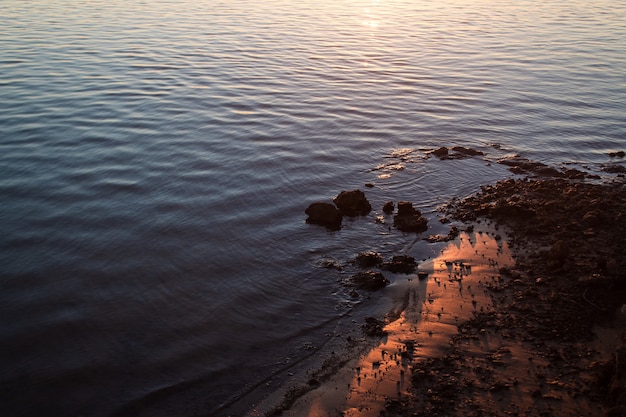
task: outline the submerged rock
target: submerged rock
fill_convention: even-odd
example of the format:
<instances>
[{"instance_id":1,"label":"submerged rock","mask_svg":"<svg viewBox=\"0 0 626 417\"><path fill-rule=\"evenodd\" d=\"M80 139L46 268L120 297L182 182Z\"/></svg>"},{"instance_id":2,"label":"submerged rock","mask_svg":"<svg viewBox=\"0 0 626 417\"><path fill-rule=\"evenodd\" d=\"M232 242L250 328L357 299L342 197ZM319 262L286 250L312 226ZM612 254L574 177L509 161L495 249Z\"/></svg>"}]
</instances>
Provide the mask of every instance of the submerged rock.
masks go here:
<instances>
[{"instance_id":1,"label":"submerged rock","mask_svg":"<svg viewBox=\"0 0 626 417\"><path fill-rule=\"evenodd\" d=\"M381 269L387 270L393 273L411 274L415 271L417 267L417 263L414 257L406 255L400 255L396 256L393 256L391 262L386 262L382 264Z\"/></svg>"},{"instance_id":2,"label":"submerged rock","mask_svg":"<svg viewBox=\"0 0 626 417\"><path fill-rule=\"evenodd\" d=\"M510 171L517 174L522 174L531 173L539 176L560 178L565 177L565 174L552 167L540 162L532 161L522 157L515 156L513 157L505 158L498 161L498 163L509 167Z\"/></svg>"},{"instance_id":3,"label":"submerged rock","mask_svg":"<svg viewBox=\"0 0 626 417\"><path fill-rule=\"evenodd\" d=\"M332 230L339 230L341 227L342 219L342 215L339 209L330 203L318 202L311 204L304 212L309 216L306 220L307 223L315 224L325 226Z\"/></svg>"},{"instance_id":4,"label":"submerged rock","mask_svg":"<svg viewBox=\"0 0 626 417\"><path fill-rule=\"evenodd\" d=\"M469 148L467 148L460 146L456 146L452 148L452 150L460 154L466 155L469 156L480 156L484 155L484 153L480 151Z\"/></svg>"},{"instance_id":5,"label":"submerged rock","mask_svg":"<svg viewBox=\"0 0 626 417\"><path fill-rule=\"evenodd\" d=\"M468 158L470 157L484 155L484 153L480 151L460 146L455 146L450 149L446 147L441 147L430 152L432 154L442 160L455 160Z\"/></svg>"},{"instance_id":6,"label":"submerged rock","mask_svg":"<svg viewBox=\"0 0 626 417\"><path fill-rule=\"evenodd\" d=\"M433 151L432 150L432 154L436 156L441 159L445 159L448 156L449 152L448 148L446 147L441 147L437 149Z\"/></svg>"},{"instance_id":7,"label":"submerged rock","mask_svg":"<svg viewBox=\"0 0 626 417\"><path fill-rule=\"evenodd\" d=\"M343 215L354 217L355 216L366 216L371 210L371 205L363 192L357 189L358 190L346 191L342 191L338 196L333 199L333 201L339 209Z\"/></svg>"},{"instance_id":8,"label":"submerged rock","mask_svg":"<svg viewBox=\"0 0 626 417\"><path fill-rule=\"evenodd\" d=\"M383 274L379 272L369 270L364 272L360 272L356 274L351 277L352 282L360 289L371 291L375 291L384 288L388 283L389 285L389 280L385 278Z\"/></svg>"},{"instance_id":9,"label":"submerged rock","mask_svg":"<svg viewBox=\"0 0 626 417\"><path fill-rule=\"evenodd\" d=\"M383 258L379 253L370 251L371 252L364 252L357 255L355 262L359 267L364 268L374 267L378 266L383 263Z\"/></svg>"}]
</instances>

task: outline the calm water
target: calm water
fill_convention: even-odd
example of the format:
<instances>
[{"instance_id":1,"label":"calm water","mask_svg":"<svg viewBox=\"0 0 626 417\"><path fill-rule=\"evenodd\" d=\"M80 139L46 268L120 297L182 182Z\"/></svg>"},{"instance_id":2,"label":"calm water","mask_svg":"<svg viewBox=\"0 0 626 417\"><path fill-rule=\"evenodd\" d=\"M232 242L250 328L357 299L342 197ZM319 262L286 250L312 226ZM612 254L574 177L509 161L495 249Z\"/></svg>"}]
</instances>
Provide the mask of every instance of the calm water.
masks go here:
<instances>
[{"instance_id":1,"label":"calm water","mask_svg":"<svg viewBox=\"0 0 626 417\"><path fill-rule=\"evenodd\" d=\"M567 162L595 171L612 161L606 154L626 147L626 2L614 0L534 1L285 0L129 1L1 0L0 17L0 415L13 416L240 415L288 378L305 358L311 358L372 301L350 298L339 281L348 274L319 267L324 258L343 263L360 251L374 248L387 256L405 252L424 259L437 250L414 236L400 234L373 221L385 200L411 199L431 220L432 232L437 232L436 207L454 196L463 196L510 173L493 161L512 153L559 166ZM336 234L304 223L304 208L315 200L329 200L343 189L363 188L367 181L377 186L366 191L377 213L349 222ZM487 152L486 158L451 162L425 158L425 150L458 144Z\"/></svg>"}]
</instances>

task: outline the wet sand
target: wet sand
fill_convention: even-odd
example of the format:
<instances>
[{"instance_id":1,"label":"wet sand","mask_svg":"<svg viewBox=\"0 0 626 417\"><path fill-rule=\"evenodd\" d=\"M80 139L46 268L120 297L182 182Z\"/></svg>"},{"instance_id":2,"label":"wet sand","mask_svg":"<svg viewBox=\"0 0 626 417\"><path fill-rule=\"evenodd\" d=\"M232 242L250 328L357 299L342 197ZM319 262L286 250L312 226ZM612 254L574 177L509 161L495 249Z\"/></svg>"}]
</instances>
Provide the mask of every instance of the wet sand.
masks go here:
<instances>
[{"instance_id":1,"label":"wet sand","mask_svg":"<svg viewBox=\"0 0 626 417\"><path fill-rule=\"evenodd\" d=\"M420 265L419 272L428 272L428 278L420 279L416 273L406 277L405 299L388 315L384 329L386 334L379 343L364 354L350 362L320 388L312 391L295 402L289 411L283 412L284 416L305 416L316 417L338 415L353 417L377 417L390 400L400 400L409 395L412 388L412 371L415 364L443 354L451 339L457 332L457 326L472 317L475 311L492 311L491 301L486 288L495 282L499 267L513 264L507 244L502 239L496 240L494 230L488 226L484 232L464 233L455 241L442 250L440 256Z\"/></svg>"}]
</instances>

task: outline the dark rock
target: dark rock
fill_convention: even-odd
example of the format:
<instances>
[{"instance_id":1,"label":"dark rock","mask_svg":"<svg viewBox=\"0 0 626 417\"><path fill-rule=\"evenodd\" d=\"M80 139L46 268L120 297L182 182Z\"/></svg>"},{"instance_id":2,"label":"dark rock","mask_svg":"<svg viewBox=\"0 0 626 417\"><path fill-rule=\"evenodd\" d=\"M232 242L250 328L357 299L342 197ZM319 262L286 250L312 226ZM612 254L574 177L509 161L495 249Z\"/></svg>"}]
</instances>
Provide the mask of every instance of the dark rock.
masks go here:
<instances>
[{"instance_id":1,"label":"dark rock","mask_svg":"<svg viewBox=\"0 0 626 417\"><path fill-rule=\"evenodd\" d=\"M498 218L511 220L520 219L528 219L534 217L536 213L534 209L526 205L526 203L506 200L501 200L489 210L489 214L494 217Z\"/></svg>"},{"instance_id":2,"label":"dark rock","mask_svg":"<svg viewBox=\"0 0 626 417\"><path fill-rule=\"evenodd\" d=\"M358 190L353 190L351 191L342 191L338 196L333 199L333 201L339 209L343 215L350 216L366 216L371 210L371 206L362 191Z\"/></svg>"},{"instance_id":3,"label":"dark rock","mask_svg":"<svg viewBox=\"0 0 626 417\"><path fill-rule=\"evenodd\" d=\"M306 220L307 223L315 224L325 226L332 230L338 230L341 228L342 218L342 214L334 205L330 203L317 202L311 204L304 212L309 216Z\"/></svg>"},{"instance_id":4,"label":"dark rock","mask_svg":"<svg viewBox=\"0 0 626 417\"><path fill-rule=\"evenodd\" d=\"M484 155L484 153L483 152L472 149L459 146L456 146L451 149L455 152L470 156L475 156Z\"/></svg>"},{"instance_id":5,"label":"dark rock","mask_svg":"<svg viewBox=\"0 0 626 417\"><path fill-rule=\"evenodd\" d=\"M421 215L420 211L414 208L412 202L401 201L399 202L398 203L398 211L397 215L400 216L415 215L419 216Z\"/></svg>"},{"instance_id":6,"label":"dark rock","mask_svg":"<svg viewBox=\"0 0 626 417\"><path fill-rule=\"evenodd\" d=\"M372 183L365 183L365 187L370 188L372 188L376 186Z\"/></svg>"},{"instance_id":7,"label":"dark rock","mask_svg":"<svg viewBox=\"0 0 626 417\"><path fill-rule=\"evenodd\" d=\"M420 233L426 231L428 228L427 223L427 219L423 217L416 215L409 216L394 216L394 224L397 229L404 232L411 232Z\"/></svg>"},{"instance_id":8,"label":"dark rock","mask_svg":"<svg viewBox=\"0 0 626 417\"><path fill-rule=\"evenodd\" d=\"M565 177L565 175L554 168L540 162L536 162L517 156L506 158L498 161L499 164L509 166L511 171L516 174L531 173L542 176L551 177Z\"/></svg>"},{"instance_id":9,"label":"dark rock","mask_svg":"<svg viewBox=\"0 0 626 417\"><path fill-rule=\"evenodd\" d=\"M383 212L387 214L389 214L393 212L395 208L394 203L391 201L387 201L383 206Z\"/></svg>"},{"instance_id":10,"label":"dark rock","mask_svg":"<svg viewBox=\"0 0 626 417\"><path fill-rule=\"evenodd\" d=\"M626 173L626 167L619 165L615 164L617 165L609 165L602 167L602 171L609 173L615 173L622 174Z\"/></svg>"},{"instance_id":11,"label":"dark rock","mask_svg":"<svg viewBox=\"0 0 626 417\"><path fill-rule=\"evenodd\" d=\"M388 333L383 330L385 325L384 322L373 317L367 317L365 320L365 324L362 325L363 330L366 335L372 337L380 337L384 336Z\"/></svg>"},{"instance_id":12,"label":"dark rock","mask_svg":"<svg viewBox=\"0 0 626 417\"><path fill-rule=\"evenodd\" d=\"M622 151L618 151L616 152L609 152L609 156L611 157L615 157L624 158L626 156L626 152Z\"/></svg>"},{"instance_id":13,"label":"dark rock","mask_svg":"<svg viewBox=\"0 0 626 417\"><path fill-rule=\"evenodd\" d=\"M382 264L381 269L387 270L393 273L411 274L415 271L417 267L417 263L414 257L405 255L392 256L393 257L391 262L386 262Z\"/></svg>"},{"instance_id":14,"label":"dark rock","mask_svg":"<svg viewBox=\"0 0 626 417\"><path fill-rule=\"evenodd\" d=\"M591 176L587 173L586 172L575 169L566 169L563 171L563 175L567 178L572 179L584 179Z\"/></svg>"},{"instance_id":15,"label":"dark rock","mask_svg":"<svg viewBox=\"0 0 626 417\"><path fill-rule=\"evenodd\" d=\"M452 226L449 231L447 235L438 234L436 235L429 235L425 240L430 243L434 243L447 242L455 239L460 235L460 231L456 226Z\"/></svg>"},{"instance_id":16,"label":"dark rock","mask_svg":"<svg viewBox=\"0 0 626 417\"><path fill-rule=\"evenodd\" d=\"M359 272L351 277L352 282L360 289L371 291L375 291L384 288L389 282L382 273L373 271L367 271L363 272Z\"/></svg>"},{"instance_id":17,"label":"dark rock","mask_svg":"<svg viewBox=\"0 0 626 417\"><path fill-rule=\"evenodd\" d=\"M398 214L394 218L394 226L399 230L406 232L414 232L419 233L427 230L427 219L421 216L421 212L413 207L412 203L402 201L398 203Z\"/></svg>"},{"instance_id":18,"label":"dark rock","mask_svg":"<svg viewBox=\"0 0 626 417\"><path fill-rule=\"evenodd\" d=\"M436 156L441 159L445 159L448 155L448 153L449 151L447 147L441 147L437 149L433 151L432 150L432 154Z\"/></svg>"},{"instance_id":19,"label":"dark rock","mask_svg":"<svg viewBox=\"0 0 626 417\"><path fill-rule=\"evenodd\" d=\"M378 266L383 263L383 258L379 253L375 252L364 252L359 254L358 254L355 261L358 266L364 268L374 267Z\"/></svg>"},{"instance_id":20,"label":"dark rock","mask_svg":"<svg viewBox=\"0 0 626 417\"><path fill-rule=\"evenodd\" d=\"M442 160L455 160L468 158L473 156L484 155L484 153L473 149L467 148L460 146L455 146L450 149L446 147L441 147L430 152L432 154Z\"/></svg>"},{"instance_id":21,"label":"dark rock","mask_svg":"<svg viewBox=\"0 0 626 417\"><path fill-rule=\"evenodd\" d=\"M448 241L448 237L447 235L437 234L435 235L430 235L426 238L424 239L429 243L435 243L446 242Z\"/></svg>"},{"instance_id":22,"label":"dark rock","mask_svg":"<svg viewBox=\"0 0 626 417\"><path fill-rule=\"evenodd\" d=\"M307 381L307 384L312 387L319 387L321 384L322 383L318 380L314 378L312 378Z\"/></svg>"},{"instance_id":23,"label":"dark rock","mask_svg":"<svg viewBox=\"0 0 626 417\"><path fill-rule=\"evenodd\" d=\"M344 268L337 261L330 259L324 259L319 262L319 264L322 268L331 269L335 269L340 271Z\"/></svg>"}]
</instances>

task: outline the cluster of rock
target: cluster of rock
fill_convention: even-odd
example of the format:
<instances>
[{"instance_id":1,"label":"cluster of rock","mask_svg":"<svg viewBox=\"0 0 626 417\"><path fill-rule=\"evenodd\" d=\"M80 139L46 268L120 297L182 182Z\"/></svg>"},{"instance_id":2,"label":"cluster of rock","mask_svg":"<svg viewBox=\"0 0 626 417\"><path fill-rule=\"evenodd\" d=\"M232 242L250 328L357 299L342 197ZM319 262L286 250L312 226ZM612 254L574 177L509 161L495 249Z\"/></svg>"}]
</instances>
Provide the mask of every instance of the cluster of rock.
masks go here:
<instances>
[{"instance_id":1,"label":"cluster of rock","mask_svg":"<svg viewBox=\"0 0 626 417\"><path fill-rule=\"evenodd\" d=\"M409 274L414 273L418 265L414 257L403 255L397 255L392 257L391 261L385 262L380 254L376 252L364 252L357 255L355 262L360 268L370 268L374 267L394 273L398 273Z\"/></svg>"},{"instance_id":2,"label":"cluster of rock","mask_svg":"<svg viewBox=\"0 0 626 417\"><path fill-rule=\"evenodd\" d=\"M580 276L591 276L595 275L612 276L622 275L626 262L623 250L615 249L626 247L626 196L623 183L596 184L570 181L562 178L537 180L519 179L504 180L492 185L482 187L480 192L460 202L451 203L447 210L457 219L468 222L475 221L479 218L489 218L508 225L515 233L517 242L524 237L532 237L534 243L552 248L545 254L544 264L552 271L561 268L571 271L577 271ZM575 248L576 256L570 255Z\"/></svg>"},{"instance_id":3,"label":"cluster of rock","mask_svg":"<svg viewBox=\"0 0 626 417\"><path fill-rule=\"evenodd\" d=\"M455 146L451 148L445 147L441 147L432 151L431 154L443 160L460 159L467 158L475 156L481 156L485 154L480 151L460 146Z\"/></svg>"},{"instance_id":4,"label":"cluster of rock","mask_svg":"<svg viewBox=\"0 0 626 417\"><path fill-rule=\"evenodd\" d=\"M371 205L362 191L357 189L350 191L343 191L333 199L333 203L323 202L316 202L309 205L305 211L308 216L305 222L324 226L331 230L339 230L341 227L343 216L354 217L368 215L372 209ZM413 207L412 203L404 201L399 201L397 207L397 213L394 217L394 225L399 231L420 233L428 229L428 220L422 216L420 211ZM387 202L383 207L383 211L387 214L393 213L395 207L393 202Z\"/></svg>"},{"instance_id":5,"label":"cluster of rock","mask_svg":"<svg viewBox=\"0 0 626 417\"><path fill-rule=\"evenodd\" d=\"M367 268L375 268L398 274L410 274L415 272L418 265L414 257L406 255L394 255L390 261L385 262L380 254L376 252L364 252L357 255L354 263L359 267L368 270L359 272L351 277L351 282L359 289L370 291L375 291L384 288L390 281L379 271L374 271Z\"/></svg>"},{"instance_id":6,"label":"cluster of rock","mask_svg":"<svg viewBox=\"0 0 626 417\"><path fill-rule=\"evenodd\" d=\"M355 217L368 215L371 210L371 205L362 191L357 189L350 191L343 191L333 199L333 203L323 202L318 202L310 204L304 212L310 217L306 218L307 223L316 224L324 226L331 230L339 230L341 227L343 216Z\"/></svg>"}]
</instances>

